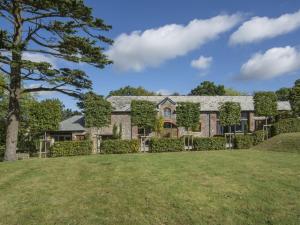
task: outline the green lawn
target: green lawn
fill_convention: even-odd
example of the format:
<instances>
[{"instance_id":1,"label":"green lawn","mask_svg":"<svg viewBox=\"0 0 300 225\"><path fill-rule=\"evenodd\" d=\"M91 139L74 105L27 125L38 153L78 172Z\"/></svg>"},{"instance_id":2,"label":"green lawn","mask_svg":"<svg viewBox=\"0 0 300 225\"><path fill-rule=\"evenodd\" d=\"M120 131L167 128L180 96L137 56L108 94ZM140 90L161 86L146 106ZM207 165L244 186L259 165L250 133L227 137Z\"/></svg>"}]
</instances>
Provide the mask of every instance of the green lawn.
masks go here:
<instances>
[{"instance_id":1,"label":"green lawn","mask_svg":"<svg viewBox=\"0 0 300 225\"><path fill-rule=\"evenodd\" d=\"M246 150L239 151L220 151L146 154L110 155L102 155L49 159L20 161L12 163L0 163L0 224L37 224L41 225L52 224L181 224L281 224L300 224L300 154L295 153Z\"/></svg>"},{"instance_id":2,"label":"green lawn","mask_svg":"<svg viewBox=\"0 0 300 225\"><path fill-rule=\"evenodd\" d=\"M253 149L258 150L270 151L289 152L296 152L300 153L300 133L287 133L285 134L281 134L270 139L254 147Z\"/></svg>"}]
</instances>

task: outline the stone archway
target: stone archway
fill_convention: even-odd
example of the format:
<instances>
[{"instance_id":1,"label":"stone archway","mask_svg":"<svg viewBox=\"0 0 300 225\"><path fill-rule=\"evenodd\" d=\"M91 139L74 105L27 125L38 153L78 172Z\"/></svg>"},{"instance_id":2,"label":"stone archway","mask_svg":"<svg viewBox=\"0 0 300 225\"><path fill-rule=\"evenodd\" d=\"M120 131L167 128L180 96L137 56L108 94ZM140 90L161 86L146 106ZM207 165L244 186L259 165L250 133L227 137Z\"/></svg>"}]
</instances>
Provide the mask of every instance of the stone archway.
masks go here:
<instances>
[{"instance_id":1,"label":"stone archway","mask_svg":"<svg viewBox=\"0 0 300 225\"><path fill-rule=\"evenodd\" d=\"M168 138L178 138L178 133L179 135L178 128L175 123L169 121L165 121L164 124L164 129L162 133L162 136Z\"/></svg>"}]
</instances>

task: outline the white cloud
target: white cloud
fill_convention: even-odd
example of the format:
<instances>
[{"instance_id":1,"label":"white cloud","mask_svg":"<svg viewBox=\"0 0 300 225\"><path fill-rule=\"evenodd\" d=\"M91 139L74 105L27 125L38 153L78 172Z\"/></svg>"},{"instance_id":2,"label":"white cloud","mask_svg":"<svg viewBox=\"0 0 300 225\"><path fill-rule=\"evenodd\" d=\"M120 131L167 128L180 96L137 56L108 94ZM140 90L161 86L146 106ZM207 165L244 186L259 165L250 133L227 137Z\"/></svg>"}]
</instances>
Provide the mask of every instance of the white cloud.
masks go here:
<instances>
[{"instance_id":1,"label":"white cloud","mask_svg":"<svg viewBox=\"0 0 300 225\"><path fill-rule=\"evenodd\" d=\"M261 79L259 80L268 79L272 79L272 78L295 72L300 69L300 52L295 48L288 46L284 47L271 48L264 53L257 53L252 56L247 62L243 64L241 68L240 75L238 78L247 80L254 79Z\"/></svg>"},{"instance_id":2,"label":"white cloud","mask_svg":"<svg viewBox=\"0 0 300 225\"><path fill-rule=\"evenodd\" d=\"M242 24L238 29L238 30L233 33L230 38L230 44L240 44L247 43L258 42L262 40L271 38L288 33L295 30L300 27L300 10L295 13L291 14L284 14L279 17L275 18L261 17L254 17L247 21Z\"/></svg>"},{"instance_id":3,"label":"white cloud","mask_svg":"<svg viewBox=\"0 0 300 225\"><path fill-rule=\"evenodd\" d=\"M168 60L184 55L193 50L197 49L207 42L216 38L222 33L228 31L241 21L241 16L237 14L231 15L218 15L218 16L203 20L196 19L189 22L186 26L177 24L170 24L154 29L150 29L143 31L135 31L129 34L122 34L116 38L114 43L106 53L114 62L114 64L119 70L124 71L132 70L135 71L141 71L147 67L156 67Z\"/></svg>"},{"instance_id":4,"label":"white cloud","mask_svg":"<svg viewBox=\"0 0 300 225\"><path fill-rule=\"evenodd\" d=\"M170 95L174 92L169 91L171 90L163 89L158 89L160 90L156 91L156 94L163 95Z\"/></svg>"},{"instance_id":5,"label":"white cloud","mask_svg":"<svg viewBox=\"0 0 300 225\"><path fill-rule=\"evenodd\" d=\"M50 63L55 69L57 66L57 62L58 64L57 58L56 58L52 56L40 53L36 53L24 52L22 56L23 59L25 60L29 60L33 62L46 62Z\"/></svg>"},{"instance_id":6,"label":"white cloud","mask_svg":"<svg viewBox=\"0 0 300 225\"><path fill-rule=\"evenodd\" d=\"M208 57L200 56L199 58L191 61L191 67L192 67L199 70L204 70L209 68L210 67L213 60L213 58L212 57Z\"/></svg>"}]
</instances>

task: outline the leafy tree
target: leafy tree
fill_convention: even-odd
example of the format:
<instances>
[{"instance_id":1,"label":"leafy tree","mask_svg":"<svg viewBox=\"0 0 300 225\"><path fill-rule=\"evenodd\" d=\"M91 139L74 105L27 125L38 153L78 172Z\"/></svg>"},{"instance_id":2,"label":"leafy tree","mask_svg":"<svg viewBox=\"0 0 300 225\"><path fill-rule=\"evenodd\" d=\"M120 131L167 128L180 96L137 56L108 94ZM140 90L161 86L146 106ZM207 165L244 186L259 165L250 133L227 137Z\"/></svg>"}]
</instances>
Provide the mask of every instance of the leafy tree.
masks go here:
<instances>
[{"instance_id":1,"label":"leafy tree","mask_svg":"<svg viewBox=\"0 0 300 225\"><path fill-rule=\"evenodd\" d=\"M161 136L162 133L164 129L164 118L161 116L160 116L156 118L155 122L154 129L157 135L157 136Z\"/></svg>"},{"instance_id":2,"label":"leafy tree","mask_svg":"<svg viewBox=\"0 0 300 225\"><path fill-rule=\"evenodd\" d=\"M228 96L238 96L247 95L247 93L235 90L236 89L230 88L225 88L225 94L223 95Z\"/></svg>"},{"instance_id":3,"label":"leafy tree","mask_svg":"<svg viewBox=\"0 0 300 225\"><path fill-rule=\"evenodd\" d=\"M241 111L241 107L239 103L235 102L224 102L219 108L220 118L219 118L221 126L226 126L230 128L230 133L231 131L231 126L235 125L240 123Z\"/></svg>"},{"instance_id":4,"label":"leafy tree","mask_svg":"<svg viewBox=\"0 0 300 225\"><path fill-rule=\"evenodd\" d=\"M87 127L91 127L102 128L107 126L110 125L111 121L111 117L112 107L110 102L109 102L101 96L98 95L92 92L88 92L88 93L84 95L83 100L78 104L81 109L82 107L85 117L85 126Z\"/></svg>"},{"instance_id":5,"label":"leafy tree","mask_svg":"<svg viewBox=\"0 0 300 225\"><path fill-rule=\"evenodd\" d=\"M287 88L283 87L285 88L281 88L275 92L277 97L279 101L289 101L290 94L291 90L291 88Z\"/></svg>"},{"instance_id":6,"label":"leafy tree","mask_svg":"<svg viewBox=\"0 0 300 225\"><path fill-rule=\"evenodd\" d=\"M300 79L299 79L295 81L295 85L294 86L291 90L290 95L290 101L292 109L294 116L299 117L300 117Z\"/></svg>"},{"instance_id":7,"label":"leafy tree","mask_svg":"<svg viewBox=\"0 0 300 225\"><path fill-rule=\"evenodd\" d=\"M112 91L111 90L108 96L153 96L157 94L153 92L147 90L142 87L137 87L125 86L125 87Z\"/></svg>"},{"instance_id":8,"label":"leafy tree","mask_svg":"<svg viewBox=\"0 0 300 225\"><path fill-rule=\"evenodd\" d=\"M266 123L267 125L267 120L269 117L276 116L277 114L277 97L275 93L273 92L256 92L254 95L254 100L255 114L258 116L262 116L266 117Z\"/></svg>"},{"instance_id":9,"label":"leafy tree","mask_svg":"<svg viewBox=\"0 0 300 225\"><path fill-rule=\"evenodd\" d=\"M200 114L200 105L199 103L185 102L178 102L178 104L176 110L176 122L178 126L183 127L188 131L199 124Z\"/></svg>"},{"instance_id":10,"label":"leafy tree","mask_svg":"<svg viewBox=\"0 0 300 225\"><path fill-rule=\"evenodd\" d=\"M149 101L143 100L133 100L131 103L131 118L132 124L144 130L144 136L146 133L145 134L146 129L150 129L154 128L157 113L156 111L156 107L155 103Z\"/></svg>"},{"instance_id":11,"label":"leafy tree","mask_svg":"<svg viewBox=\"0 0 300 225\"><path fill-rule=\"evenodd\" d=\"M55 68L48 62L33 62L24 58L24 53L35 54L43 54L57 59L69 61L75 63L86 63L101 69L112 62L103 54L103 47L99 47L100 43L107 45L113 42L102 35L102 31L107 31L112 28L107 25L100 19L92 16L92 9L86 6L82 0L0 0L0 11L1 25L6 29L0 29L0 63L3 64L0 69L8 79L8 84L0 85L9 91L9 105L8 112L5 160L16 160L16 147L20 117L20 100L25 93L30 93L42 91L55 91L72 96L78 97L82 90L92 88L92 83L86 74L82 70L67 68ZM21 87L25 82L38 82L38 87Z\"/></svg>"},{"instance_id":12,"label":"leafy tree","mask_svg":"<svg viewBox=\"0 0 300 225\"><path fill-rule=\"evenodd\" d=\"M220 123L222 126L226 126L229 127L229 131L231 134L231 126L235 125L240 123L241 111L241 107L239 103L235 102L224 102L219 108L220 118L219 116ZM230 134L229 139L229 143L231 149L232 143L232 138Z\"/></svg>"},{"instance_id":13,"label":"leafy tree","mask_svg":"<svg viewBox=\"0 0 300 225\"><path fill-rule=\"evenodd\" d=\"M192 128L192 131L195 127L199 126L200 114L200 105L199 103L185 102L178 102L178 104L176 108L176 120L177 126L182 127L183 127L189 132ZM193 145L193 138L191 144L190 141L190 134L187 138L187 140L188 146Z\"/></svg>"},{"instance_id":14,"label":"leafy tree","mask_svg":"<svg viewBox=\"0 0 300 225\"><path fill-rule=\"evenodd\" d=\"M206 81L203 82L195 88L190 91L189 95L204 96L217 96L215 95L221 96L225 95L225 89L223 85L215 85L214 82Z\"/></svg>"},{"instance_id":15,"label":"leafy tree","mask_svg":"<svg viewBox=\"0 0 300 225\"><path fill-rule=\"evenodd\" d=\"M54 131L59 129L59 123L61 122L62 118L62 111L63 105L60 100L56 99L47 99L40 102L34 101L29 103L28 112L28 121L26 121L26 122L31 134L37 134L41 132L48 131Z\"/></svg>"},{"instance_id":16,"label":"leafy tree","mask_svg":"<svg viewBox=\"0 0 300 225\"><path fill-rule=\"evenodd\" d=\"M254 95L254 100L255 114L258 116L263 116L266 118L265 121L265 125L269 124L268 123L268 119L271 117L275 117L278 113L277 108L277 97L275 93L273 92L256 92ZM270 130L266 129L266 133L264 133L264 137L265 135L267 139L269 136L269 131Z\"/></svg>"},{"instance_id":17,"label":"leafy tree","mask_svg":"<svg viewBox=\"0 0 300 225\"><path fill-rule=\"evenodd\" d=\"M76 110L71 110L73 109L65 108L67 109L63 109L62 114L62 120L64 120L76 115L81 115L82 113Z\"/></svg>"}]
</instances>

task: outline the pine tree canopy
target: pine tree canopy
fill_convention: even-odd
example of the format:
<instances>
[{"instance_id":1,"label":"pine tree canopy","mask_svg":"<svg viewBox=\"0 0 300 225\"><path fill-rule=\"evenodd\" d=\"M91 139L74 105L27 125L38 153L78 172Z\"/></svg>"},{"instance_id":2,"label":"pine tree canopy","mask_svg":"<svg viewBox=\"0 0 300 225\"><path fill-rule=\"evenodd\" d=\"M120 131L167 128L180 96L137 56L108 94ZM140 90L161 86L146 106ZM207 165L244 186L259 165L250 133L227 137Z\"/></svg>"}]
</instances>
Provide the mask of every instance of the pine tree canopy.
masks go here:
<instances>
[{"instance_id":1,"label":"pine tree canopy","mask_svg":"<svg viewBox=\"0 0 300 225\"><path fill-rule=\"evenodd\" d=\"M103 54L104 48L99 45L105 46L112 44L112 40L102 35L102 33L110 30L111 26L105 24L103 20L98 18L93 17L91 8L87 7L82 0L1 0L0 5L0 62L3 66L0 67L1 72L8 77L10 77L10 82L6 85L2 83L0 85L9 91L11 90L11 83L18 82L38 82L37 86L29 88L22 88L21 93L44 91L56 91L76 97L79 96L81 91L92 87L92 83L84 71L70 68L56 68L48 62L36 62L24 59L24 54L40 54L61 60L76 63L85 63L98 68L102 68L106 65L113 63ZM19 75L15 71L21 71Z\"/></svg>"}]
</instances>

